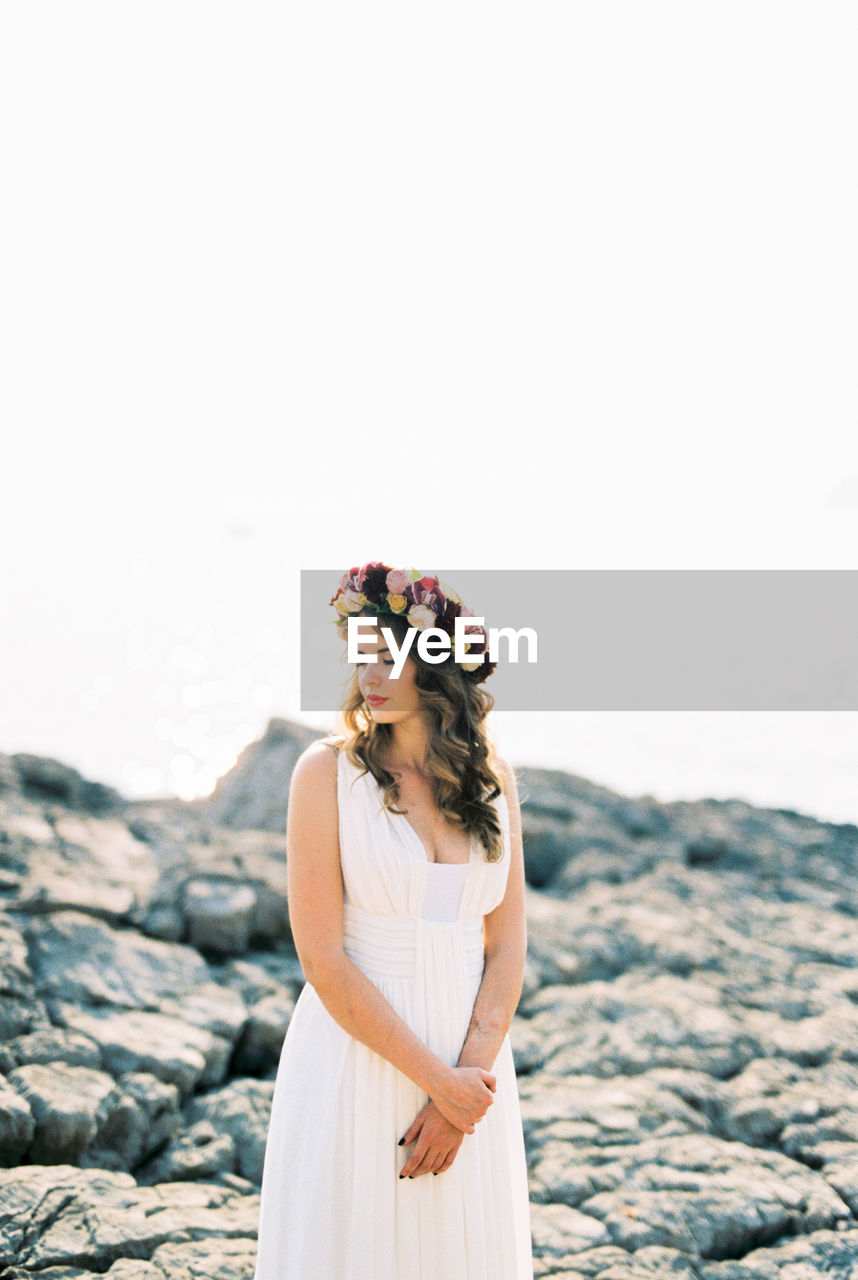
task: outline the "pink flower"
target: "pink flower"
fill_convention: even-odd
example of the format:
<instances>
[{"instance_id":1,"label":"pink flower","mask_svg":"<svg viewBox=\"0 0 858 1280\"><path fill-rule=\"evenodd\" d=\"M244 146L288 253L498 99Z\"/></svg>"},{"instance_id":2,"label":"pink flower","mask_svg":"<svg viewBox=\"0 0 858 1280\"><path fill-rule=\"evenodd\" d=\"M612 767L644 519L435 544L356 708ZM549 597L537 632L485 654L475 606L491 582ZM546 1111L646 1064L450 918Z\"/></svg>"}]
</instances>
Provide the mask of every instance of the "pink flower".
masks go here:
<instances>
[{"instance_id":1,"label":"pink flower","mask_svg":"<svg viewBox=\"0 0 858 1280\"><path fill-rule=\"evenodd\" d=\"M387 574L386 583L388 592L395 595L404 595L407 587L411 586L412 580L410 575L407 571L400 569L393 569Z\"/></svg>"},{"instance_id":2,"label":"pink flower","mask_svg":"<svg viewBox=\"0 0 858 1280\"><path fill-rule=\"evenodd\" d=\"M338 611L342 616L351 613L358 613L368 603L367 598L362 592L358 592L349 587L344 593L343 598L337 602L337 607Z\"/></svg>"}]
</instances>

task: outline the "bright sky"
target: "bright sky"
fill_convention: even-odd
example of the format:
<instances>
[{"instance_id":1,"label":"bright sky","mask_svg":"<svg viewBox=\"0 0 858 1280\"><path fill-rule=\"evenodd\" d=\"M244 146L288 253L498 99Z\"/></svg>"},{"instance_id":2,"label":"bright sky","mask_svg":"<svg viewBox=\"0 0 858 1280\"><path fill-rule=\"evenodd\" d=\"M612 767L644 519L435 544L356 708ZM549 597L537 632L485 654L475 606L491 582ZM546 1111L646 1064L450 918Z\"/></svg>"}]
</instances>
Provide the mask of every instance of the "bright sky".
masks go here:
<instances>
[{"instance_id":1,"label":"bright sky","mask_svg":"<svg viewBox=\"0 0 858 1280\"><path fill-rule=\"evenodd\" d=\"M310 487L312 502L345 518L349 501L401 497L452 518L460 483L486 490L495 516L619 509L783 509L823 501L846 478L858 503L858 433L855 428L857 170L854 155L858 12L852 4L738 3L364 3L81 2L5 6L0 44L0 124L3 152L5 402L25 491L83 501L110 493L120 506L280 510ZM568 564L568 547L545 549Z\"/></svg>"},{"instance_id":2,"label":"bright sky","mask_svg":"<svg viewBox=\"0 0 858 1280\"><path fill-rule=\"evenodd\" d=\"M0 140L4 469L3 544L14 546L0 683L53 664L64 742L73 713L60 698L71 656L111 679L104 615L146 578L139 613L127 602L116 634L179 626L184 543L169 532L186 520L220 553L219 534L255 540L270 592L293 591L297 571L381 559L424 567L857 567L858 447L854 353L858 346L858 169L853 165L858 11L851 3L576 3L572 0L393 3L54 2L5 6L0 23ZM238 580L217 581L227 621L248 605Z\"/></svg>"}]
</instances>

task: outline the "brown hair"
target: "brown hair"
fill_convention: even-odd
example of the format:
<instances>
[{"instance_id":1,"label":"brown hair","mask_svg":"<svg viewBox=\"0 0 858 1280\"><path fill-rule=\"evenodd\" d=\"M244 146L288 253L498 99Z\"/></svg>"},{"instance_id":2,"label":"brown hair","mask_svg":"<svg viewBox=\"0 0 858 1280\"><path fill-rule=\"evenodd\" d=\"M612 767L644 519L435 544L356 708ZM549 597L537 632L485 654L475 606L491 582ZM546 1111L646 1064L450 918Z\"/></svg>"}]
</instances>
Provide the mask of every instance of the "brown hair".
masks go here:
<instances>
[{"instance_id":1,"label":"brown hair","mask_svg":"<svg viewBox=\"0 0 858 1280\"><path fill-rule=\"evenodd\" d=\"M482 685L469 681L452 657L438 665L423 661L415 645L409 651L409 659L416 663L415 684L430 721L427 764L432 776L437 804L447 819L481 841L488 862L501 860L504 850L503 834L496 809L491 802L503 791L497 771L497 751L487 732L486 719L495 699ZM331 736L355 766L371 773L383 791L383 807L395 813L403 812L393 806L400 801L398 782L379 760L392 740L392 726L374 721L368 711L358 685L358 671L356 667L339 712L346 730ZM379 624L390 628L400 646L410 625L406 616L379 614Z\"/></svg>"}]
</instances>

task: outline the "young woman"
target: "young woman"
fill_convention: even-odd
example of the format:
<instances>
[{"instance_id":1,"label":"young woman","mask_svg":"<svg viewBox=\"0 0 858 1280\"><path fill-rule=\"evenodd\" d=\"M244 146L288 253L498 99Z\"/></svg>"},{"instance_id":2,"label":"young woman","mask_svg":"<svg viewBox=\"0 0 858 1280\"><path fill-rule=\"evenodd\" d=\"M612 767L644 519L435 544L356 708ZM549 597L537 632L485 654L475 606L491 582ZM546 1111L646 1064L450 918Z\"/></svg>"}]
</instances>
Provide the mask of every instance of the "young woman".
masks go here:
<instances>
[{"instance_id":1,"label":"young woman","mask_svg":"<svg viewBox=\"0 0 858 1280\"><path fill-rule=\"evenodd\" d=\"M285 1037L274 1089L261 1192L256 1280L533 1280L526 1160L516 1080L508 1030L521 993L526 947L523 859L519 802L513 769L494 753L484 724L495 699L480 687L495 665L477 648L467 666L450 654L440 665L425 662L413 644L398 678L382 624L402 643L409 628L439 627L452 636L457 615L474 616L438 580L373 562L345 575L334 598L340 626L357 614L378 617L377 634L360 645L364 658L357 664L341 716L347 731L309 746L292 773L287 814L287 885L291 930L306 979Z\"/></svg>"}]
</instances>

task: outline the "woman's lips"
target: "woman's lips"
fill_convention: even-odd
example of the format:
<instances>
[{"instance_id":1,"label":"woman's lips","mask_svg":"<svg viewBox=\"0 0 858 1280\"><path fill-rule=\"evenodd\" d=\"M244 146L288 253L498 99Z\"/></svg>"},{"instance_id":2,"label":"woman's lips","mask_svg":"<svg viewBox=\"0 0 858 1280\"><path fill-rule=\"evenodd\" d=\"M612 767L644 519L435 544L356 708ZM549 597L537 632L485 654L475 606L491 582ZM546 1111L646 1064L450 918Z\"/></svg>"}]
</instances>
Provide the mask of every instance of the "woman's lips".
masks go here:
<instances>
[{"instance_id":1,"label":"woman's lips","mask_svg":"<svg viewBox=\"0 0 858 1280\"><path fill-rule=\"evenodd\" d=\"M382 697L375 695L368 695L367 700L372 706L379 706L388 700L386 697Z\"/></svg>"}]
</instances>

